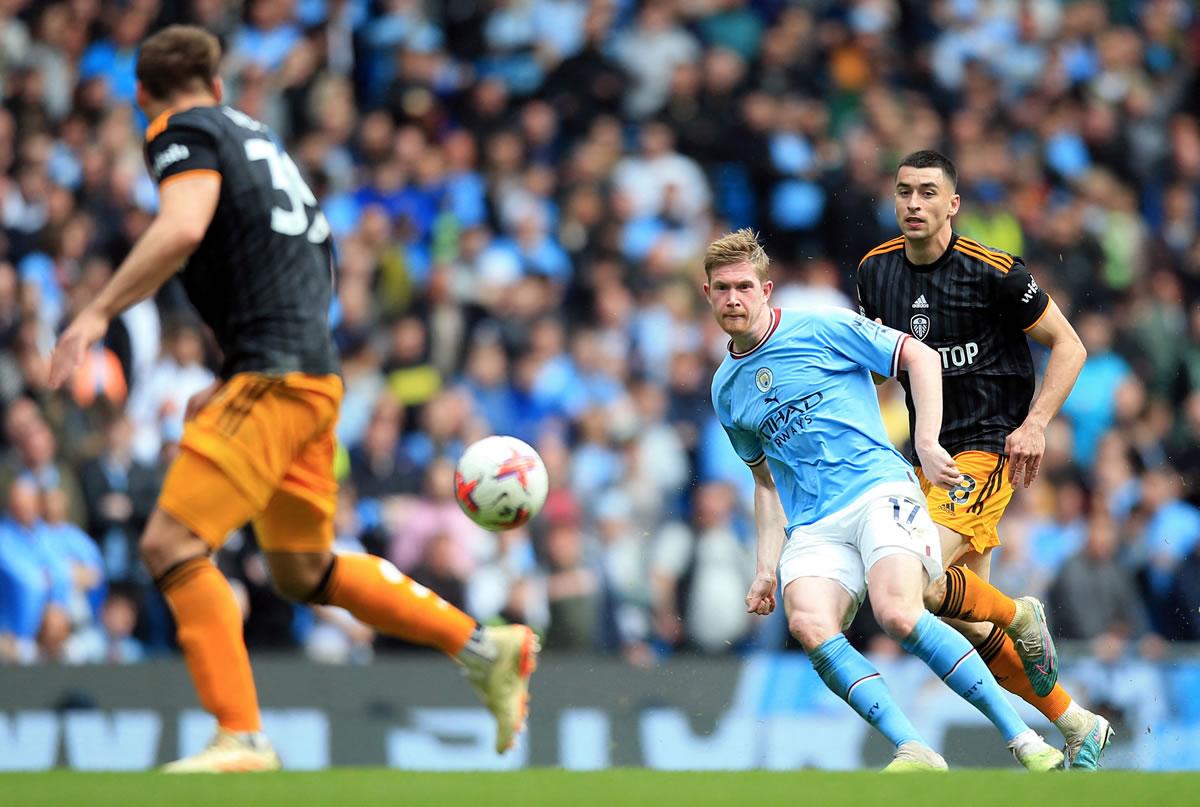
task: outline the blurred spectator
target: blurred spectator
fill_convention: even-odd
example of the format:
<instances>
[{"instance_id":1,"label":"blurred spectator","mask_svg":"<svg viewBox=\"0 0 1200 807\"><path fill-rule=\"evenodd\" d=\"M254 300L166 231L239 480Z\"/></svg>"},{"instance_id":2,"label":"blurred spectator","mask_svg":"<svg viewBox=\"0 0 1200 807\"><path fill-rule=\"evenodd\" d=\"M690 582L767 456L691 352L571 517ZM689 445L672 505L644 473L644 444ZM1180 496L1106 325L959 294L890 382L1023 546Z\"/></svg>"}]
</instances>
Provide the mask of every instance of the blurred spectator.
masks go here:
<instances>
[{"instance_id":1,"label":"blurred spectator","mask_svg":"<svg viewBox=\"0 0 1200 807\"><path fill-rule=\"evenodd\" d=\"M151 466L159 461L164 435L181 435L188 399L214 382L216 376L204 365L205 351L200 325L190 321L178 321L167 325L164 341L164 352L148 370L147 375L135 385L126 411L136 427L132 449L134 457L141 463Z\"/></svg>"},{"instance_id":2,"label":"blurred spectator","mask_svg":"<svg viewBox=\"0 0 1200 807\"><path fill-rule=\"evenodd\" d=\"M99 549L89 535L68 520L68 501L64 491L53 489L42 492L42 511L47 552L63 570L63 574L71 581L71 593L67 609L73 628L90 626L99 614L106 587L106 575Z\"/></svg>"},{"instance_id":3,"label":"blurred spectator","mask_svg":"<svg viewBox=\"0 0 1200 807\"><path fill-rule=\"evenodd\" d=\"M1122 387L1135 382L1129 365L1119 356L1112 351L1111 325L1103 315L1094 312L1085 314L1076 321L1075 326L1088 352L1088 356L1072 391L1061 411L1070 421L1074 429L1075 461L1086 468L1092 465L1099 439L1112 424L1115 417L1119 392Z\"/></svg>"},{"instance_id":4,"label":"blurred spectator","mask_svg":"<svg viewBox=\"0 0 1200 807\"><path fill-rule=\"evenodd\" d=\"M641 4L634 25L616 40L614 48L618 60L636 82L626 95L625 109L634 119L644 119L659 111L667 99L672 72L676 66L694 61L700 52L697 42L675 19L674 4L663 0L650 0Z\"/></svg>"},{"instance_id":5,"label":"blurred spectator","mask_svg":"<svg viewBox=\"0 0 1200 807\"><path fill-rule=\"evenodd\" d=\"M526 527L497 533L485 533L476 570L466 581L466 610L480 620L486 622L491 620L518 621L542 630L547 622L544 603L538 599L533 583L537 560L530 534Z\"/></svg>"},{"instance_id":6,"label":"blurred spectator","mask_svg":"<svg viewBox=\"0 0 1200 807\"><path fill-rule=\"evenodd\" d=\"M134 458L134 438L132 422L120 412L111 415L106 430L102 454L82 466L81 481L87 513L87 528L100 550L106 575L110 580L128 582L142 579L138 545L144 527L156 503L161 476L156 467L142 463Z\"/></svg>"},{"instance_id":7,"label":"blurred spectator","mask_svg":"<svg viewBox=\"0 0 1200 807\"><path fill-rule=\"evenodd\" d=\"M58 458L58 443L49 425L35 412L33 417L14 426L13 440L16 451L0 470L0 489L7 489L17 476L27 476L42 490L59 489L66 493L71 522L82 525L86 522L86 512L76 473L69 463Z\"/></svg>"},{"instance_id":8,"label":"blurred spectator","mask_svg":"<svg viewBox=\"0 0 1200 807\"><path fill-rule=\"evenodd\" d=\"M1069 639L1094 639L1104 634L1129 635L1138 633L1142 625L1142 611L1132 574L1118 562L1117 553L1119 549L1116 524L1110 515L1098 510L1089 518L1086 543L1081 553L1075 554L1066 561L1050 593L1050 607L1053 614L1053 625L1056 635Z\"/></svg>"},{"instance_id":9,"label":"blurred spectator","mask_svg":"<svg viewBox=\"0 0 1200 807\"><path fill-rule=\"evenodd\" d=\"M1023 581L1022 591L1044 591L1058 577L1063 565L1080 552L1088 542L1089 525L1088 521L1089 495L1082 482L1066 470L1044 475L1043 485L1050 487L1052 513L1050 518L1039 520L1030 525L1026 539L1029 558L1029 570L1033 579ZM1007 553L1007 544L1001 551Z\"/></svg>"},{"instance_id":10,"label":"blurred spectator","mask_svg":"<svg viewBox=\"0 0 1200 807\"><path fill-rule=\"evenodd\" d=\"M133 664L144 660L145 654L140 642L132 635L138 619L137 599L132 593L123 589L110 589L101 607L98 624L86 630L73 634L66 642L63 652L65 662L73 664Z\"/></svg>"},{"instance_id":11,"label":"blurred spectator","mask_svg":"<svg viewBox=\"0 0 1200 807\"><path fill-rule=\"evenodd\" d=\"M453 463L444 458L439 458L430 463L424 477L421 498L410 498L396 501L385 508L384 521L391 535L388 556L398 569L411 575L416 568L430 560L431 543L438 543L433 560L438 574L464 580L470 576L482 551L484 533L462 511L455 498ZM440 593L441 589L431 586Z\"/></svg>"},{"instance_id":12,"label":"blurred spectator","mask_svg":"<svg viewBox=\"0 0 1200 807\"><path fill-rule=\"evenodd\" d=\"M69 568L51 553L44 523L41 518L38 487L32 478L21 476L9 486L7 513L0 525L0 633L6 633L13 638L15 659L23 664L35 661L39 655L39 646L55 651L70 633L70 619L68 615L73 589Z\"/></svg>"},{"instance_id":13,"label":"blurred spectator","mask_svg":"<svg viewBox=\"0 0 1200 807\"><path fill-rule=\"evenodd\" d=\"M751 627L752 616L730 605L744 596L754 575L756 541L744 542L739 527L735 520L737 505L736 493L729 485L710 483L695 489L693 497L693 517L690 525L678 522L667 524L656 538L651 555L651 583L654 593L655 633L669 645L688 644L707 653L722 653L745 638Z\"/></svg>"},{"instance_id":14,"label":"blurred spectator","mask_svg":"<svg viewBox=\"0 0 1200 807\"><path fill-rule=\"evenodd\" d=\"M1168 465L1148 471L1144 477L1139 514L1144 526L1134 545L1134 556L1140 564L1141 581L1154 626L1159 633L1170 638L1175 635L1179 618L1174 612L1171 596L1174 578L1181 563L1200 542L1200 509L1181 499L1181 481L1177 472Z\"/></svg>"},{"instance_id":15,"label":"blurred spectator","mask_svg":"<svg viewBox=\"0 0 1200 807\"><path fill-rule=\"evenodd\" d=\"M578 521L578 512L555 519L547 529L544 545L545 575L544 581L549 621L544 640L544 646L551 651L593 651L597 649L600 612L600 582L594 570L588 564L585 557L585 540ZM549 520L553 516L548 513L543 517Z\"/></svg>"},{"instance_id":16,"label":"blurred spectator","mask_svg":"<svg viewBox=\"0 0 1200 807\"><path fill-rule=\"evenodd\" d=\"M617 490L610 490L597 497L593 514L597 524L604 595L605 647L617 651L630 663L641 666L653 664L654 658L650 643L653 634L652 593L649 574L647 536L633 521L632 504L627 495Z\"/></svg>"},{"instance_id":17,"label":"blurred spectator","mask_svg":"<svg viewBox=\"0 0 1200 807\"><path fill-rule=\"evenodd\" d=\"M361 442L350 450L350 474L356 491L362 499L381 499L400 494L417 492L420 476L420 468L415 459L409 455L401 438L405 410L389 394L382 394L376 400L376 405Z\"/></svg>"}]
</instances>

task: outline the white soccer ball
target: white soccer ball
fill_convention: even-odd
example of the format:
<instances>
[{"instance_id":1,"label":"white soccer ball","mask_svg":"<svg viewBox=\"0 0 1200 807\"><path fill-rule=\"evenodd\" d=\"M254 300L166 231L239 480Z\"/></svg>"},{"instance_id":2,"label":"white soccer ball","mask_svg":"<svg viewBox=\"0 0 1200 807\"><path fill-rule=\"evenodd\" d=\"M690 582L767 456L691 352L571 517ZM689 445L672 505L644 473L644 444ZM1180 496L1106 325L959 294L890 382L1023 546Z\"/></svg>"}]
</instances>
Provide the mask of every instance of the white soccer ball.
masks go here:
<instances>
[{"instance_id":1,"label":"white soccer ball","mask_svg":"<svg viewBox=\"0 0 1200 807\"><path fill-rule=\"evenodd\" d=\"M542 459L532 447L517 438L497 435L482 439L469 446L458 461L455 473L456 498L460 507L475 523L492 532L520 526L536 515L545 503L548 489L548 475Z\"/></svg>"}]
</instances>

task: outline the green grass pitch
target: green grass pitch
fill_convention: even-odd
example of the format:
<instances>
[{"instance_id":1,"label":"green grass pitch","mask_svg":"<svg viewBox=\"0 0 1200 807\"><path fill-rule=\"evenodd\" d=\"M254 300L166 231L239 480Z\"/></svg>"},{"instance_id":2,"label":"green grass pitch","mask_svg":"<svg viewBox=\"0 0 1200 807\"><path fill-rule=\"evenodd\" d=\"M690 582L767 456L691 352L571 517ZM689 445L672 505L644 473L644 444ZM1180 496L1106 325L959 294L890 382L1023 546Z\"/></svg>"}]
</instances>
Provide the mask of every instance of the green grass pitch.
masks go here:
<instances>
[{"instance_id":1,"label":"green grass pitch","mask_svg":"<svg viewBox=\"0 0 1200 807\"><path fill-rule=\"evenodd\" d=\"M10 807L33 805L155 805L159 807L265 805L354 807L368 804L497 807L504 805L545 805L623 807L638 805L721 805L763 804L832 807L855 804L895 807L961 804L979 807L1142 805L1200 805L1200 774L1154 774L1127 772L1031 775L1018 771L959 771L942 775L883 776L873 772L844 773L796 772L661 772L638 769L619 769L587 773L537 768L511 773L415 773L382 769L335 769L330 771L248 775L172 777L154 773L97 773L59 772L0 775L0 804Z\"/></svg>"}]
</instances>

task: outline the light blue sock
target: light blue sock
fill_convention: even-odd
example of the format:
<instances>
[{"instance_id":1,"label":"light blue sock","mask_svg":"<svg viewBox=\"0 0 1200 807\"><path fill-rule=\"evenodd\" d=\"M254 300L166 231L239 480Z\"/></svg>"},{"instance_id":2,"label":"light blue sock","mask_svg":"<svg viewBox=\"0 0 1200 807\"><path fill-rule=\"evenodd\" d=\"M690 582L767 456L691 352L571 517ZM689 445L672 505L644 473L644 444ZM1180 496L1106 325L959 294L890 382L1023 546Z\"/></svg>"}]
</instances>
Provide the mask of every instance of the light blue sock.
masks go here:
<instances>
[{"instance_id":1,"label":"light blue sock","mask_svg":"<svg viewBox=\"0 0 1200 807\"><path fill-rule=\"evenodd\" d=\"M896 746L909 741L925 743L906 716L894 701L886 684L873 664L851 646L843 634L839 634L824 642L809 653L813 667L830 690L849 704L863 719L876 728Z\"/></svg>"},{"instance_id":2,"label":"light blue sock","mask_svg":"<svg viewBox=\"0 0 1200 807\"><path fill-rule=\"evenodd\" d=\"M955 692L984 714L1009 741L1028 728L1008 701L1002 689L968 640L950 626L925 610L911 634L900 643L905 651L921 659Z\"/></svg>"}]
</instances>

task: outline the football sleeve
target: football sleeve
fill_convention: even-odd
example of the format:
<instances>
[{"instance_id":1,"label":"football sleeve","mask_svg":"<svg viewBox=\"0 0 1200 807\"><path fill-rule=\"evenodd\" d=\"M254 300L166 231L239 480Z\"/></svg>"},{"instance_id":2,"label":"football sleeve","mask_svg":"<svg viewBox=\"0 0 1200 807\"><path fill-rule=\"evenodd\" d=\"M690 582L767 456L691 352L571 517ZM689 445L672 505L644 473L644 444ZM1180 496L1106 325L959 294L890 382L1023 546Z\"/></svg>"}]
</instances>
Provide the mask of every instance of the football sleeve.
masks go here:
<instances>
[{"instance_id":1,"label":"football sleeve","mask_svg":"<svg viewBox=\"0 0 1200 807\"><path fill-rule=\"evenodd\" d=\"M818 336L837 353L851 362L884 377L893 377L898 373L901 349L908 335L880 324L871 319L844 309L831 309L821 313L817 328Z\"/></svg>"},{"instance_id":2,"label":"football sleeve","mask_svg":"<svg viewBox=\"0 0 1200 807\"><path fill-rule=\"evenodd\" d=\"M728 389L722 389L714 382L712 393L716 418L720 423L737 455L750 466L757 465L765 459L765 454L758 436L754 431L742 428L733 423L733 419L730 415Z\"/></svg>"},{"instance_id":3,"label":"football sleeve","mask_svg":"<svg viewBox=\"0 0 1200 807\"><path fill-rule=\"evenodd\" d=\"M722 420L722 425L736 453L748 466L755 466L765 460L765 454L757 435L750 431L732 426Z\"/></svg>"},{"instance_id":4,"label":"football sleeve","mask_svg":"<svg viewBox=\"0 0 1200 807\"><path fill-rule=\"evenodd\" d=\"M217 146L212 134L196 128L171 123L146 145L146 159L148 168L153 178L160 186L170 180L192 172L205 171L220 174Z\"/></svg>"},{"instance_id":5,"label":"football sleeve","mask_svg":"<svg viewBox=\"0 0 1200 807\"><path fill-rule=\"evenodd\" d=\"M998 292L1000 311L1006 320L1016 323L1022 330L1027 332L1037 325L1048 310L1050 301L1050 297L1038 284L1026 267L1018 260L1009 272L1000 279Z\"/></svg>"},{"instance_id":6,"label":"football sleeve","mask_svg":"<svg viewBox=\"0 0 1200 807\"><path fill-rule=\"evenodd\" d=\"M860 270L860 272L856 285L860 314L871 320L879 318L874 302L871 298L870 290L865 282Z\"/></svg>"}]
</instances>

